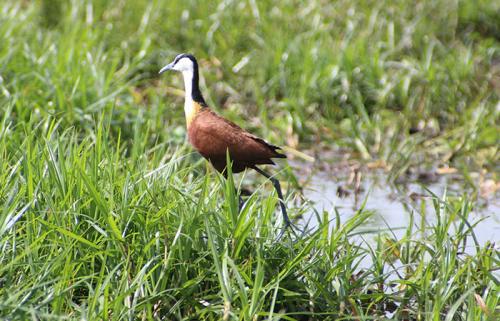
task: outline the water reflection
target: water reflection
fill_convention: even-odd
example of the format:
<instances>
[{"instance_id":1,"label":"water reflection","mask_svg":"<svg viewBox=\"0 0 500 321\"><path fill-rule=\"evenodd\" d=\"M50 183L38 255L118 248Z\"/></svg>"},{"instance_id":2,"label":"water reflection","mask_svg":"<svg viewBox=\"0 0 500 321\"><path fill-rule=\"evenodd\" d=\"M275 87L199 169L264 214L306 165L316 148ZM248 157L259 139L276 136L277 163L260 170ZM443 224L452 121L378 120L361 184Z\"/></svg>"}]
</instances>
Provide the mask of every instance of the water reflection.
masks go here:
<instances>
[{"instance_id":1,"label":"water reflection","mask_svg":"<svg viewBox=\"0 0 500 321\"><path fill-rule=\"evenodd\" d=\"M393 184L387 183L387 175L382 171L373 170L367 171L354 170L339 172L314 169L304 170L303 164L291 162L291 166L295 168L303 187L304 196L313 202L316 210L332 213L335 208L343 218L353 216L366 199L365 210L373 211L373 215L369 222L369 228L382 231L390 228L397 238L402 237L408 224L410 224L410 213L414 213L414 224L418 226L424 224L430 227L437 219L431 192L441 198L446 193L447 198L460 197L471 191L464 191L463 182L457 181L456 176L438 175L432 175L432 177L419 177L420 181L427 179L423 184L412 182ZM469 223L473 225L478 222L474 230L479 243L484 244L488 241L499 243L500 239L500 207L499 200L493 196L489 200L480 198L475 202L472 212L469 217ZM310 222L310 227L318 225L315 214L303 219Z\"/></svg>"}]
</instances>

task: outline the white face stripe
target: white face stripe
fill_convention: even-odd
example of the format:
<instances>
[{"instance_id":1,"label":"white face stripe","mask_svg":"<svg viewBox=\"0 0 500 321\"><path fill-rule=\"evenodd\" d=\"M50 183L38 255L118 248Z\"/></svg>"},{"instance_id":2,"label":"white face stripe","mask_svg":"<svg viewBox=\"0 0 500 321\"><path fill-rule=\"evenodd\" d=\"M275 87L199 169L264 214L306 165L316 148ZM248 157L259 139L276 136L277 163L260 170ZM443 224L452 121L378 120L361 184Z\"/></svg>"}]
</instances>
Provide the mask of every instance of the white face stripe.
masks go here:
<instances>
[{"instance_id":1,"label":"white face stripe","mask_svg":"<svg viewBox=\"0 0 500 321\"><path fill-rule=\"evenodd\" d=\"M180 59L175 63L175 64L172 69L173 70L184 72L187 71L193 72L194 67L193 63L190 58L185 57Z\"/></svg>"}]
</instances>

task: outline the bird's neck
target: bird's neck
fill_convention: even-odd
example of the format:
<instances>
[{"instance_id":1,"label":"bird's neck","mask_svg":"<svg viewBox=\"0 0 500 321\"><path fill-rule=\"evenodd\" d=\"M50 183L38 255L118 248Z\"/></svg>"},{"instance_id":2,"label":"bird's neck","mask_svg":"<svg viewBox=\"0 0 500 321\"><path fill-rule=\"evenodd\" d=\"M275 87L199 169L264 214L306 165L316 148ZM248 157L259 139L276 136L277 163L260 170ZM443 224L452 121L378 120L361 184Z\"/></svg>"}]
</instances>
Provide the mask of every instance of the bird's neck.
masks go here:
<instances>
[{"instance_id":1,"label":"bird's neck","mask_svg":"<svg viewBox=\"0 0 500 321\"><path fill-rule=\"evenodd\" d=\"M182 72L184 80L185 90L185 101L184 108L187 126L189 126L196 115L202 108L207 107L207 105L200 91L199 86L199 80L198 69L196 65L194 70L188 70Z\"/></svg>"}]
</instances>

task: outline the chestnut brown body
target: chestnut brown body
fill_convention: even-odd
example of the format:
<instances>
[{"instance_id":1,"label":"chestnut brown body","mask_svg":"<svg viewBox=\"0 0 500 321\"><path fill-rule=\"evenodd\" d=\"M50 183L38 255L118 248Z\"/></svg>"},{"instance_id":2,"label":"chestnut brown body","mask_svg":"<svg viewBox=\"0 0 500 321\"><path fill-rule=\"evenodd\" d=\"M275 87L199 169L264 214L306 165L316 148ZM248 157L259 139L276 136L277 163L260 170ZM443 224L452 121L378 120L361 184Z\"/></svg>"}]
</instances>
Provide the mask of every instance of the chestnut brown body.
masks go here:
<instances>
[{"instance_id":1,"label":"chestnut brown body","mask_svg":"<svg viewBox=\"0 0 500 321\"><path fill-rule=\"evenodd\" d=\"M279 147L269 144L264 140L244 130L237 125L221 117L212 111L207 107L202 107L193 118L188 127L188 137L190 142L199 153L211 162L214 167L220 172L224 172L226 165L226 154L228 151L232 164L232 170L235 174L248 168L253 168L257 165L264 164L274 164L271 158L286 158L286 156L278 152Z\"/></svg>"}]
</instances>

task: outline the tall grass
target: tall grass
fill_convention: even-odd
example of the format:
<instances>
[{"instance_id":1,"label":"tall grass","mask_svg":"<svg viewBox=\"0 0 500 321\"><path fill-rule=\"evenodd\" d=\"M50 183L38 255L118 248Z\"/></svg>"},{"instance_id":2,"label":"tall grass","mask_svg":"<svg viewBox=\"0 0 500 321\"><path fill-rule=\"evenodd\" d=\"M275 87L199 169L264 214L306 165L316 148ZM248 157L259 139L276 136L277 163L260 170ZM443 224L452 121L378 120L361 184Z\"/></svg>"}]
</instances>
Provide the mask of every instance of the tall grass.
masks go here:
<instances>
[{"instance_id":1,"label":"tall grass","mask_svg":"<svg viewBox=\"0 0 500 321\"><path fill-rule=\"evenodd\" d=\"M179 77L159 82L156 73L177 52L192 51L201 59L203 88L210 104L234 120L247 120L246 127L280 144L285 132L288 144L322 142L348 147L364 158L383 158L397 174L431 156L460 167L478 166L494 172L497 161L498 82L495 61L498 55L497 3L482 0L476 4L456 2L380 4L376 2L279 2L85 1L3 1L0 14L0 318L7 320L211 320L376 319L494 320L498 309L498 248L493 244L475 244L474 220L470 215L472 204L465 198L433 197L438 222L431 226L410 223L403 238L367 229L371 213L362 208L349 220L336 213L318 213L319 228L298 237L288 234L278 240L281 224L275 196L264 180L239 213L232 181L224 181L184 144L185 130L180 100L172 88L181 86ZM292 217L313 211L305 205L293 208L294 194L290 187L286 198ZM409 127L417 127L417 134L408 134Z\"/></svg>"},{"instance_id":2,"label":"tall grass","mask_svg":"<svg viewBox=\"0 0 500 321\"><path fill-rule=\"evenodd\" d=\"M281 223L276 212L276 196L253 193L239 214L232 183L217 179L217 174L199 175L205 167L188 165L184 150L174 150L166 146L138 147L136 152L128 152L118 136L111 144L110 113L100 116L95 137L80 139L73 128L58 134L58 125L52 121L24 126L25 136L2 135L2 208L0 238L2 247L0 272L1 286L0 316L8 320L43 319L130 319L305 319L369 319L394 314L398 318L421 319L493 319L498 302L498 253L493 244L475 244L473 227L469 221L470 205L465 199L454 203L436 198L434 208L439 219L434 226L416 228L411 223L401 240L382 234L374 244L370 232L361 226L371 218L362 208L351 220L338 218L329 224L328 213L318 213L319 229L299 238L288 235L277 241ZM137 131L136 142L148 141L148 131Z\"/></svg>"}]
</instances>

